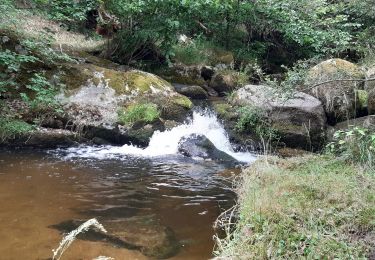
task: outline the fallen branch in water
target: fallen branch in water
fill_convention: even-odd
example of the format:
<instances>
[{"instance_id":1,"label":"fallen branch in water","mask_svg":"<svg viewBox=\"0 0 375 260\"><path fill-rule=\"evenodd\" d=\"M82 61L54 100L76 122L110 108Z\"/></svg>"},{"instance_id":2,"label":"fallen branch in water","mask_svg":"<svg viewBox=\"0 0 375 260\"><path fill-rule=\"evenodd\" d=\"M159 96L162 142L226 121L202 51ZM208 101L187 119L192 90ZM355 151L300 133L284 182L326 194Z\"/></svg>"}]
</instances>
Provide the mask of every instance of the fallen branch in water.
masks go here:
<instances>
[{"instance_id":1,"label":"fallen branch in water","mask_svg":"<svg viewBox=\"0 0 375 260\"><path fill-rule=\"evenodd\" d=\"M72 231L67 235L63 238L59 245L59 247L55 250L51 250L53 251L53 255L52 260L59 260L65 251L72 243L75 239L78 234L83 233L89 230L91 226L92 226L105 233L107 232L103 226L94 218L87 221L82 224L76 229Z\"/></svg>"}]
</instances>

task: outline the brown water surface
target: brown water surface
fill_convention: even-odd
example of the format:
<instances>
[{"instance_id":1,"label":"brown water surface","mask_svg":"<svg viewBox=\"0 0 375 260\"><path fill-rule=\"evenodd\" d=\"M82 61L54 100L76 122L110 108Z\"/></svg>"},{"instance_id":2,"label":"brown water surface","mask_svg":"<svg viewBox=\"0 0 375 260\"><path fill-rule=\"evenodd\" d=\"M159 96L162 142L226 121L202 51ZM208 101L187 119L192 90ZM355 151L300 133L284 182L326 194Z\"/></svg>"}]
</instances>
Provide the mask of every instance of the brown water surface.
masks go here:
<instances>
[{"instance_id":1,"label":"brown water surface","mask_svg":"<svg viewBox=\"0 0 375 260\"><path fill-rule=\"evenodd\" d=\"M26 151L0 151L0 259L51 259L52 249L56 248L62 238L60 231L50 226L72 219L87 220L94 217L100 221L117 220L146 217L172 229L182 247L172 259L209 259L212 255L213 244L212 237L214 233L212 225L218 214L233 204L234 195L227 186L231 184L226 174L217 174L224 168L211 162L195 162L180 158L164 158L154 159L130 158L100 160L96 159L75 159L65 160L59 152L46 153L42 151L30 150ZM92 259L99 256L107 256L116 259L150 259L138 251L116 247L105 241L90 241L77 239L60 259Z\"/></svg>"}]
</instances>

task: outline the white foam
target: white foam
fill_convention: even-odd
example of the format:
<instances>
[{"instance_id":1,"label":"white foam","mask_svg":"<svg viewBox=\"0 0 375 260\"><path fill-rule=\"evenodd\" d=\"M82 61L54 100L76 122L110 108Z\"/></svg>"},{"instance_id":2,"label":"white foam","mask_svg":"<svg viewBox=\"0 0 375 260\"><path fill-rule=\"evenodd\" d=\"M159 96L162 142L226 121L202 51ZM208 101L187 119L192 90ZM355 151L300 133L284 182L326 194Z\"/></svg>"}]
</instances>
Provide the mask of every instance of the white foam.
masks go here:
<instances>
[{"instance_id":1,"label":"white foam","mask_svg":"<svg viewBox=\"0 0 375 260\"><path fill-rule=\"evenodd\" d=\"M145 157L155 157L169 155L174 155L178 153L178 145L180 140L184 137L190 136L191 134L204 135L214 144L216 148L230 155L239 161L248 163L252 162L256 159L254 155L248 152L234 152L229 140L228 136L223 126L219 121L214 113L206 111L199 112L194 112L192 118L186 123L165 131L164 132L156 131L151 138L147 148L141 148L131 145L124 145L120 147L111 146L93 147L86 147L70 148L68 157L98 158L98 159L115 157L117 155L131 155Z\"/></svg>"}]
</instances>

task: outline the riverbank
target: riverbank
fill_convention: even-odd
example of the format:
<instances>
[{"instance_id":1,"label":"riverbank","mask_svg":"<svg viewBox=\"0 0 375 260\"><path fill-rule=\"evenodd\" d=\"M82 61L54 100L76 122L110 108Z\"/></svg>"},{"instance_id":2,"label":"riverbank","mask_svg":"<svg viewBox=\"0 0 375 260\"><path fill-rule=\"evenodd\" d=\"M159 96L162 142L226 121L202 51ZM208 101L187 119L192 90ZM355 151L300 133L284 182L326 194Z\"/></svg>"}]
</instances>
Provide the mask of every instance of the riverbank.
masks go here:
<instances>
[{"instance_id":1,"label":"riverbank","mask_svg":"<svg viewBox=\"0 0 375 260\"><path fill-rule=\"evenodd\" d=\"M329 156L308 155L310 156L282 159L270 157L258 161L242 172L236 191L238 195L237 222L236 226L225 239L218 241L217 248L218 259L299 259L303 258L352 259L375 259L375 175L373 170L369 171Z\"/></svg>"}]
</instances>

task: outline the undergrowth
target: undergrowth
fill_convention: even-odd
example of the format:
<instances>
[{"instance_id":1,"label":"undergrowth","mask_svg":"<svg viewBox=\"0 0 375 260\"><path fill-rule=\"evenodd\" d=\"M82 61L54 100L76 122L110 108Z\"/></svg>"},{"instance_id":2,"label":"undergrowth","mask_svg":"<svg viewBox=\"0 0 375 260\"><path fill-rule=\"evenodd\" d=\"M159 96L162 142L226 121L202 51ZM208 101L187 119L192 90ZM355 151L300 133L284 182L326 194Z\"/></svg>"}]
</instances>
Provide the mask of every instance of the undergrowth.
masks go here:
<instances>
[{"instance_id":1,"label":"undergrowth","mask_svg":"<svg viewBox=\"0 0 375 260\"><path fill-rule=\"evenodd\" d=\"M375 176L373 171L365 171L359 167L348 164L342 160L337 160L330 156L310 156L283 160L270 157L266 160L260 160L244 171L237 191L239 198L239 205L236 213L237 221L235 229L229 229L225 237L221 239L217 238L216 255L230 259L365 259L372 254L375 246ZM223 220L226 226L233 224ZM225 213L224 219L231 219Z\"/></svg>"},{"instance_id":2,"label":"undergrowth","mask_svg":"<svg viewBox=\"0 0 375 260\"><path fill-rule=\"evenodd\" d=\"M15 119L7 118L0 118L0 142L3 142L11 140L19 136L25 135L32 131L34 128L33 126L23 121Z\"/></svg>"}]
</instances>

